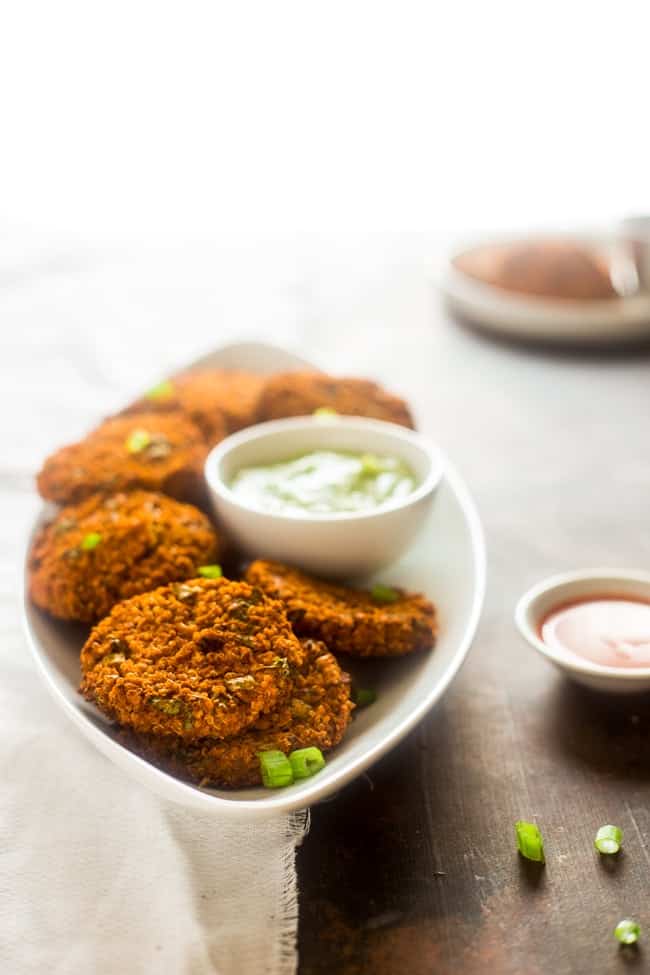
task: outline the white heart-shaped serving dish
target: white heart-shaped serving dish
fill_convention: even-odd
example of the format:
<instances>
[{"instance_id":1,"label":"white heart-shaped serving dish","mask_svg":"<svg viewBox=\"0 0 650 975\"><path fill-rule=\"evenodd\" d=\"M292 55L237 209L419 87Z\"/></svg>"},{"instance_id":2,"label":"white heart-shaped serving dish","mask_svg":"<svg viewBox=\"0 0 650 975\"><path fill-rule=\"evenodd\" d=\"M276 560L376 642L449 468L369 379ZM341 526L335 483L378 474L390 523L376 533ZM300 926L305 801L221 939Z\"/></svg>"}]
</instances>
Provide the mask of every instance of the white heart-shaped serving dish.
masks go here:
<instances>
[{"instance_id":1,"label":"white heart-shaped serving dish","mask_svg":"<svg viewBox=\"0 0 650 975\"><path fill-rule=\"evenodd\" d=\"M349 658L342 663L359 685L377 690L377 701L356 713L341 744L327 756L327 765L317 775L280 790L253 788L232 791L198 787L179 780L139 757L118 742L115 728L96 708L83 700L76 690L80 680L79 653L88 631L85 626L61 623L41 612L24 595L24 619L28 642L41 675L55 700L76 726L101 752L134 778L165 797L183 805L238 820L258 818L309 806L333 794L396 745L443 695L466 656L478 625L485 588L485 550L481 524L467 487L448 459L440 452L443 472L429 519L419 537L406 555L376 578L386 582L425 593L437 604L441 630L433 652L395 660L360 661ZM268 373L315 366L288 351L259 343L243 343L220 348L194 363L195 367L215 366ZM51 512L45 505L34 525L28 544Z\"/></svg>"}]
</instances>

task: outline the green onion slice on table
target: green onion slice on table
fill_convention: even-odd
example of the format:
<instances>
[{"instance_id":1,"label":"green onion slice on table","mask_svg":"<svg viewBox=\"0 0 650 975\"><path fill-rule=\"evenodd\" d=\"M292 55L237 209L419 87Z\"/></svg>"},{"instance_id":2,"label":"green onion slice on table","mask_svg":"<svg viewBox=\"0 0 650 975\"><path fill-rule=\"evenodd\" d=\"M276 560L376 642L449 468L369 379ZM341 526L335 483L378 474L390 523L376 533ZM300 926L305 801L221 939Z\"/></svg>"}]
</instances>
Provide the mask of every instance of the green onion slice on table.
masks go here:
<instances>
[{"instance_id":1,"label":"green onion slice on table","mask_svg":"<svg viewBox=\"0 0 650 975\"><path fill-rule=\"evenodd\" d=\"M303 779L311 777L323 768L326 763L321 751L316 747L307 747L305 748L296 750L290 753L289 760L294 779Z\"/></svg>"},{"instance_id":2,"label":"green onion slice on table","mask_svg":"<svg viewBox=\"0 0 650 975\"><path fill-rule=\"evenodd\" d=\"M541 863L545 862L544 848L542 836L538 827L534 824L523 821L518 821L515 825L518 851L526 859Z\"/></svg>"},{"instance_id":3,"label":"green onion slice on table","mask_svg":"<svg viewBox=\"0 0 650 975\"><path fill-rule=\"evenodd\" d=\"M259 753L260 769L264 786L268 788L280 788L291 784L293 780L293 774L292 767L288 759L284 753L278 750L271 750Z\"/></svg>"},{"instance_id":4,"label":"green onion slice on table","mask_svg":"<svg viewBox=\"0 0 650 975\"><path fill-rule=\"evenodd\" d=\"M598 829L595 839L594 844L597 850L602 854L615 854L619 852L622 844L623 834L621 828L611 825L604 825Z\"/></svg>"},{"instance_id":5,"label":"green onion slice on table","mask_svg":"<svg viewBox=\"0 0 650 975\"><path fill-rule=\"evenodd\" d=\"M619 922L614 931L614 935L619 942L623 945L631 945L636 943L641 932L639 924L631 919L624 919Z\"/></svg>"}]
</instances>

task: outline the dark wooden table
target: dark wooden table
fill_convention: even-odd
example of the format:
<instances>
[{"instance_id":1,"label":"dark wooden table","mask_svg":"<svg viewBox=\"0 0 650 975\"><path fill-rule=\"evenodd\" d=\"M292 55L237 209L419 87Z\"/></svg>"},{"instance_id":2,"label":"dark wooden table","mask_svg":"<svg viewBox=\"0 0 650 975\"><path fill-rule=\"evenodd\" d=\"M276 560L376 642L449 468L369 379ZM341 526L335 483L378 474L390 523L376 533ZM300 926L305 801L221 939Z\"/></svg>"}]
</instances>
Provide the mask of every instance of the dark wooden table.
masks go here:
<instances>
[{"instance_id":1,"label":"dark wooden table","mask_svg":"<svg viewBox=\"0 0 650 975\"><path fill-rule=\"evenodd\" d=\"M551 573L583 566L650 566L650 451L647 430L650 413L650 357L639 351L620 356L552 353L495 343L448 322L415 264L399 263L386 256L385 273L376 273L348 335L354 367L389 378L410 391L424 430L439 440L461 467L475 495L488 538L488 590L482 622L468 660L443 702L397 750L331 801L313 809L311 833L300 851L300 975L515 973L519 975L614 972L650 964L650 697L611 697L582 690L563 679L523 643L512 625L515 601L530 584ZM518 818L537 821L546 840L547 864L541 871L522 861L516 853L513 825ZM312 343L320 354L342 369L335 307L315 322ZM624 852L616 858L600 858L592 846L596 829L607 822L624 829ZM611 934L616 923L629 915L646 929L646 947L621 950Z\"/></svg>"}]
</instances>

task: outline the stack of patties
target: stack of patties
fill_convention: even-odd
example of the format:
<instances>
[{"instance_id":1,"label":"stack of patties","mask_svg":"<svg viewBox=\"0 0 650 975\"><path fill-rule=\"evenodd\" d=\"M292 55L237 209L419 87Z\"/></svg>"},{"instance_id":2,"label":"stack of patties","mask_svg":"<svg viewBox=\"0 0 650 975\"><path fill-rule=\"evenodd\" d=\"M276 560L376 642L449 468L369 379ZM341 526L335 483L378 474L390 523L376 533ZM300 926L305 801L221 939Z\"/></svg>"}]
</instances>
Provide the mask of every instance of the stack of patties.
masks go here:
<instances>
[{"instance_id":1,"label":"stack of patties","mask_svg":"<svg viewBox=\"0 0 650 975\"><path fill-rule=\"evenodd\" d=\"M94 628L81 653L83 677L81 692L127 731L125 741L144 756L193 781L217 786L238 787L262 783L259 754L276 750L285 753L313 746L325 752L340 742L352 712L349 678L323 644L311 639L300 641L294 634L282 604L244 581L195 579L188 582L174 583L121 602Z\"/></svg>"},{"instance_id":2,"label":"stack of patties","mask_svg":"<svg viewBox=\"0 0 650 975\"><path fill-rule=\"evenodd\" d=\"M30 595L35 604L56 618L96 624L82 651L82 693L120 726L125 741L135 750L191 781L234 787L258 784L264 777L259 755L305 756L305 750L326 752L340 742L351 717L350 680L331 652L365 657L398 655L434 645L435 615L427 600L389 589L390 600L313 579L285 566L257 561L242 582L221 579L222 544L209 518L199 508L207 504L203 467L208 450L230 433L257 422L325 410L374 417L413 427L408 405L373 382L306 371L264 376L244 371L204 368L166 378L119 414L104 421L77 442L60 448L47 458L38 477L38 490L46 500L65 506L38 532L29 557Z\"/></svg>"}]
</instances>

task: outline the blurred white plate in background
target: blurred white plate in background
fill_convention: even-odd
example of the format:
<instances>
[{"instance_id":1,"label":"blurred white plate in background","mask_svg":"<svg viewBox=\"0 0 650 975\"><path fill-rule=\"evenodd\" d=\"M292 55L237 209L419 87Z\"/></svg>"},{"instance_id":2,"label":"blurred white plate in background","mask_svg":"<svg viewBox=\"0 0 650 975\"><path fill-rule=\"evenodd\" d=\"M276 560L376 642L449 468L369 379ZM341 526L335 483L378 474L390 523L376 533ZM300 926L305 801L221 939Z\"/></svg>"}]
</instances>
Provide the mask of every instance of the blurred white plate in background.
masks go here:
<instances>
[{"instance_id":1,"label":"blurred white plate in background","mask_svg":"<svg viewBox=\"0 0 650 975\"><path fill-rule=\"evenodd\" d=\"M522 340L570 344L606 345L650 339L650 293L642 291L627 297L596 300L576 300L554 299L505 290L480 280L464 272L455 263L459 257L482 246L508 243L508 238L475 242L454 251L443 265L439 286L452 312L476 327L506 337ZM555 234L551 239L570 240L611 253L620 241L613 235L577 235ZM544 235L533 234L530 239L541 241ZM517 236L512 242L522 242L523 238Z\"/></svg>"}]
</instances>

